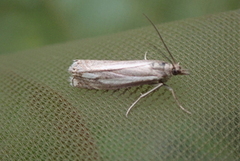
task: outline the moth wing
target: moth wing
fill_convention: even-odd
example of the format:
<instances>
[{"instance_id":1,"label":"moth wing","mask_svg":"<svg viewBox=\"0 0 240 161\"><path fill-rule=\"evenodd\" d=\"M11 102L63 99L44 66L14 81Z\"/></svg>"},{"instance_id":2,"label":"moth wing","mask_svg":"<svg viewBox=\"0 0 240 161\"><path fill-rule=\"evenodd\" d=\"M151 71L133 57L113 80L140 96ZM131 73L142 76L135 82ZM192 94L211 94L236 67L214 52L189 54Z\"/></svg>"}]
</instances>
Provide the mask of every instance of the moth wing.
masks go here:
<instances>
[{"instance_id":1,"label":"moth wing","mask_svg":"<svg viewBox=\"0 0 240 161\"><path fill-rule=\"evenodd\" d=\"M114 72L103 72L99 73L98 72L94 73L84 73L80 76L77 76L71 77L71 84L74 86L82 88L97 89L116 89L129 87L141 85L146 84L153 84L158 83L159 78L156 76L127 76L118 74Z\"/></svg>"},{"instance_id":2,"label":"moth wing","mask_svg":"<svg viewBox=\"0 0 240 161\"><path fill-rule=\"evenodd\" d=\"M85 88L96 89L115 89L134 86L146 84L152 84L159 83L160 80L165 77L165 73L163 69L164 65L162 61L147 60L125 61L100 61L90 60L89 62L86 60L79 60L74 62L74 64L69 69L73 76L72 82L73 86Z\"/></svg>"},{"instance_id":3,"label":"moth wing","mask_svg":"<svg viewBox=\"0 0 240 161\"><path fill-rule=\"evenodd\" d=\"M103 61L95 60L76 60L69 68L69 72L74 74L75 73L84 73L91 72L91 73L103 71L112 71L121 69L138 68L138 67L151 66L151 64L155 61L151 60L145 60L127 61L121 61L101 60Z\"/></svg>"}]
</instances>

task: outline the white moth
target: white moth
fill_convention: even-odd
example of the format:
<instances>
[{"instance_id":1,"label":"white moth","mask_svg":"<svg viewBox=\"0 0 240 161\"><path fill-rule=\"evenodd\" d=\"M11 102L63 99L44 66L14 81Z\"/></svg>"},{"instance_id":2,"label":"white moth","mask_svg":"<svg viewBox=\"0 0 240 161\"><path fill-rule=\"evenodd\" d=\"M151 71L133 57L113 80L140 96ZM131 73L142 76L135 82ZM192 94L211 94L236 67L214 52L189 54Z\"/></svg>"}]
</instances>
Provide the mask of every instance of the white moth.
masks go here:
<instances>
[{"instance_id":1,"label":"white moth","mask_svg":"<svg viewBox=\"0 0 240 161\"><path fill-rule=\"evenodd\" d=\"M189 74L187 70L182 69L178 62L177 64L165 43L156 27L148 17L144 15L150 22L153 26L169 54L172 60L171 60L164 55L170 63L164 61L154 60L147 60L145 52L144 60L117 61L111 60L75 60L68 70L71 75L70 80L72 86L75 87L93 89L106 89L104 90L113 89L117 89L136 86L142 85L146 84L155 85L155 87L147 92L141 95L127 110L126 117L130 111L139 100L144 97L151 93L157 89L163 86L170 90L176 102L181 109L190 114L192 114L182 107L178 101L174 92L172 88L166 85L165 83L171 76L176 75L187 75Z\"/></svg>"}]
</instances>

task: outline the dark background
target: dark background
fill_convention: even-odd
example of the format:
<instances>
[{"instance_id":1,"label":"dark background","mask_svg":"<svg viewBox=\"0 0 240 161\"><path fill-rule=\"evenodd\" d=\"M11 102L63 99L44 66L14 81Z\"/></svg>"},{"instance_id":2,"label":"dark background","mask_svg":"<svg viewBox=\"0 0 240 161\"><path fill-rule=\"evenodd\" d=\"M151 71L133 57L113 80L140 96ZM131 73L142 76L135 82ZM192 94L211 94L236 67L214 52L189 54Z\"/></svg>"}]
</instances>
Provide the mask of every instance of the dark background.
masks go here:
<instances>
[{"instance_id":1,"label":"dark background","mask_svg":"<svg viewBox=\"0 0 240 161\"><path fill-rule=\"evenodd\" d=\"M144 26L150 25L141 13L147 14L155 24L193 17L196 17L208 14L232 10L239 8L240 4L239 0L164 0L146 0L142 1L132 0L93 0L89 1L85 0L18 0L0 0L0 54L23 50L39 47L50 44L59 43L63 43L69 41L119 32Z\"/></svg>"}]
</instances>

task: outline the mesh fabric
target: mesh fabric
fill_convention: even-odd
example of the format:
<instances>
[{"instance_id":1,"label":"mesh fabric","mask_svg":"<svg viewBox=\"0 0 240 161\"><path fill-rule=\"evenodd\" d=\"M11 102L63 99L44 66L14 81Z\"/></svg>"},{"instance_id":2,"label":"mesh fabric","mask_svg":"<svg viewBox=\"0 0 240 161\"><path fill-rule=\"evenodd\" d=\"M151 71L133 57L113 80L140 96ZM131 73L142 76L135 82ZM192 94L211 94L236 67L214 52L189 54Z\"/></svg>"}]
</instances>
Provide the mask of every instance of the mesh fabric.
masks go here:
<instances>
[{"instance_id":1,"label":"mesh fabric","mask_svg":"<svg viewBox=\"0 0 240 161\"><path fill-rule=\"evenodd\" d=\"M162 24L157 26L170 50L177 61L181 62L183 67L190 70L191 75L185 76L174 76L166 83L175 90L181 104L188 110L192 112L192 115L187 114L177 106L171 94L167 89L161 88L140 101L126 118L125 113L129 106L143 93L151 89L150 85L117 90L93 90L73 88L69 84L68 80L69 74L67 70L74 59L123 60L140 60L144 58L144 53L148 50L148 59L166 60L153 46L157 46L162 52L166 53L164 48L152 26L142 28L116 34L50 46L38 49L4 55L0 56L0 126L1 153L0 160L196 160L239 160L239 142L240 137L239 122L239 29L240 15L238 10L191 19Z\"/></svg>"}]
</instances>

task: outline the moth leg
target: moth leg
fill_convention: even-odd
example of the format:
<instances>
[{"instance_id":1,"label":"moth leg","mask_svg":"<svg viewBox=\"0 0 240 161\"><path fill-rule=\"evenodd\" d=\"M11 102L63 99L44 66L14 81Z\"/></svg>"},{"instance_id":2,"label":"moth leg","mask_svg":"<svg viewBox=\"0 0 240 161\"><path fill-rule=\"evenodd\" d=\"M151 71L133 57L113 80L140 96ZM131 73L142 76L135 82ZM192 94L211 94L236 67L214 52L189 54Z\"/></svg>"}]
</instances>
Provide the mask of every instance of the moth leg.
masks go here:
<instances>
[{"instance_id":1,"label":"moth leg","mask_svg":"<svg viewBox=\"0 0 240 161\"><path fill-rule=\"evenodd\" d=\"M163 83L159 83L159 84L147 92L143 94L141 94L139 98L129 107L126 113L126 118L128 115L128 114L130 111L138 101L142 98L146 96L157 89L164 85Z\"/></svg>"},{"instance_id":2,"label":"moth leg","mask_svg":"<svg viewBox=\"0 0 240 161\"><path fill-rule=\"evenodd\" d=\"M70 78L72 79L70 84L72 84L70 85L74 87L74 81L75 77L74 76Z\"/></svg>"},{"instance_id":3,"label":"moth leg","mask_svg":"<svg viewBox=\"0 0 240 161\"><path fill-rule=\"evenodd\" d=\"M186 109L182 107L177 98L173 89L167 85L165 83L164 85L167 89L171 91L174 98L179 107L184 111L189 114L190 114L192 113L186 110Z\"/></svg>"},{"instance_id":4,"label":"moth leg","mask_svg":"<svg viewBox=\"0 0 240 161\"><path fill-rule=\"evenodd\" d=\"M144 60L147 60L147 55L148 51L146 51L144 56Z\"/></svg>"}]
</instances>

